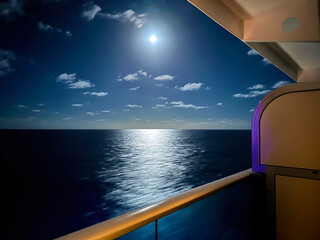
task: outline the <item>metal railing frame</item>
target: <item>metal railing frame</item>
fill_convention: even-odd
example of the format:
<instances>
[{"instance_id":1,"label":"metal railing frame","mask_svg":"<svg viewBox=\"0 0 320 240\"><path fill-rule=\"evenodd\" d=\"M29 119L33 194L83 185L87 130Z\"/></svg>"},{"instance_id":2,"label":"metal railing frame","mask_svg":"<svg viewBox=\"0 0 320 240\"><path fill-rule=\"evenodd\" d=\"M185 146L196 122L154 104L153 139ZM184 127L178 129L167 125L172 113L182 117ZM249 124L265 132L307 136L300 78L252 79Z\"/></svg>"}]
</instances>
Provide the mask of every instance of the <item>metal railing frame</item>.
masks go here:
<instances>
[{"instance_id":1,"label":"metal railing frame","mask_svg":"<svg viewBox=\"0 0 320 240\"><path fill-rule=\"evenodd\" d=\"M249 177L252 172L251 168L237 173L190 190L181 194L155 204L135 210L119 216L94 225L58 238L58 240L105 240L117 238L157 220L208 197L213 195L231 186L236 183Z\"/></svg>"}]
</instances>

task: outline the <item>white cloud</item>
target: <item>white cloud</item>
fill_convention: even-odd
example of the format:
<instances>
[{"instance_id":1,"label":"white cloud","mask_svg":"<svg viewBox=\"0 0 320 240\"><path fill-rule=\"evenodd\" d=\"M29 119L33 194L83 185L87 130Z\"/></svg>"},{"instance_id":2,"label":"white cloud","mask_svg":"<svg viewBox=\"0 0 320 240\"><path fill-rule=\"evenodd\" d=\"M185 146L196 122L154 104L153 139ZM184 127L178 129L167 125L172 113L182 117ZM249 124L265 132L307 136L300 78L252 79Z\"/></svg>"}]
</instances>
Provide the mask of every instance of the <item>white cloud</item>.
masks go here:
<instances>
[{"instance_id":1,"label":"white cloud","mask_svg":"<svg viewBox=\"0 0 320 240\"><path fill-rule=\"evenodd\" d=\"M73 82L68 85L68 88L73 89L81 89L94 87L95 85L90 82L90 80L80 80L82 79L78 80L77 82Z\"/></svg>"},{"instance_id":2,"label":"white cloud","mask_svg":"<svg viewBox=\"0 0 320 240\"><path fill-rule=\"evenodd\" d=\"M94 112L86 112L87 115L91 116L98 115L100 113Z\"/></svg>"},{"instance_id":3,"label":"white cloud","mask_svg":"<svg viewBox=\"0 0 320 240\"><path fill-rule=\"evenodd\" d=\"M259 55L259 53L253 49L251 49L246 53L250 56L255 55Z\"/></svg>"},{"instance_id":4,"label":"white cloud","mask_svg":"<svg viewBox=\"0 0 320 240\"><path fill-rule=\"evenodd\" d=\"M61 120L68 121L74 118L70 117L65 117L67 118L64 118Z\"/></svg>"},{"instance_id":5,"label":"white cloud","mask_svg":"<svg viewBox=\"0 0 320 240\"><path fill-rule=\"evenodd\" d=\"M98 119L94 121L101 122L102 122L110 120L111 119Z\"/></svg>"},{"instance_id":6,"label":"white cloud","mask_svg":"<svg viewBox=\"0 0 320 240\"><path fill-rule=\"evenodd\" d=\"M128 106L126 107L135 108L141 108L144 106L133 104L129 104L125 106Z\"/></svg>"},{"instance_id":7,"label":"white cloud","mask_svg":"<svg viewBox=\"0 0 320 240\"><path fill-rule=\"evenodd\" d=\"M127 109L122 110L125 112L129 112L131 110Z\"/></svg>"},{"instance_id":8,"label":"white cloud","mask_svg":"<svg viewBox=\"0 0 320 240\"><path fill-rule=\"evenodd\" d=\"M75 82L76 78L76 73L72 73L70 74L66 73L62 73L56 78L56 82L62 82L67 85L67 88L72 89L81 89L90 88L96 86L89 80L82 80L80 79L76 81Z\"/></svg>"},{"instance_id":9,"label":"white cloud","mask_svg":"<svg viewBox=\"0 0 320 240\"><path fill-rule=\"evenodd\" d=\"M252 108L248 111L253 112L255 111L255 108Z\"/></svg>"},{"instance_id":10,"label":"white cloud","mask_svg":"<svg viewBox=\"0 0 320 240\"><path fill-rule=\"evenodd\" d=\"M192 104L185 104L181 101L174 101L170 103L171 105L172 103L173 107L182 108L186 108L201 109L205 109L210 107L206 106L196 106Z\"/></svg>"},{"instance_id":11,"label":"white cloud","mask_svg":"<svg viewBox=\"0 0 320 240\"><path fill-rule=\"evenodd\" d=\"M15 54L12 51L0 49L0 76L3 76L15 71L15 69L11 67L11 62L15 60L16 60Z\"/></svg>"},{"instance_id":12,"label":"white cloud","mask_svg":"<svg viewBox=\"0 0 320 240\"><path fill-rule=\"evenodd\" d=\"M162 84L155 84L156 87L162 87L164 85Z\"/></svg>"},{"instance_id":13,"label":"white cloud","mask_svg":"<svg viewBox=\"0 0 320 240\"><path fill-rule=\"evenodd\" d=\"M84 10L82 11L81 16L87 20L88 21L89 21L93 20L96 15L101 11L101 7L100 7L93 2L94 1L88 1L90 2L86 2L83 6Z\"/></svg>"},{"instance_id":14,"label":"white cloud","mask_svg":"<svg viewBox=\"0 0 320 240\"><path fill-rule=\"evenodd\" d=\"M83 107L83 104L72 104L73 107Z\"/></svg>"},{"instance_id":15,"label":"white cloud","mask_svg":"<svg viewBox=\"0 0 320 240\"><path fill-rule=\"evenodd\" d=\"M261 84L258 84L254 85L250 87L248 87L248 90L253 90L264 89L265 87L265 86Z\"/></svg>"},{"instance_id":16,"label":"white cloud","mask_svg":"<svg viewBox=\"0 0 320 240\"><path fill-rule=\"evenodd\" d=\"M117 79L117 81L122 81L124 79L120 78L123 76L119 75Z\"/></svg>"},{"instance_id":17,"label":"white cloud","mask_svg":"<svg viewBox=\"0 0 320 240\"><path fill-rule=\"evenodd\" d=\"M14 20L16 15L22 15L24 14L23 5L24 5L26 1L24 0L6 0L8 1L1 2L0 5L0 17L2 17L6 19L7 20Z\"/></svg>"},{"instance_id":18,"label":"white cloud","mask_svg":"<svg viewBox=\"0 0 320 240\"><path fill-rule=\"evenodd\" d=\"M22 108L28 108L28 106L22 105L18 105L15 107Z\"/></svg>"},{"instance_id":19,"label":"white cloud","mask_svg":"<svg viewBox=\"0 0 320 240\"><path fill-rule=\"evenodd\" d=\"M72 33L71 32L67 30L66 32L65 30L65 33L67 37L71 37L72 35Z\"/></svg>"},{"instance_id":20,"label":"white cloud","mask_svg":"<svg viewBox=\"0 0 320 240\"><path fill-rule=\"evenodd\" d=\"M279 81L277 82L271 87L275 89L276 88L282 87L290 83L289 81Z\"/></svg>"},{"instance_id":21,"label":"white cloud","mask_svg":"<svg viewBox=\"0 0 320 240\"><path fill-rule=\"evenodd\" d=\"M42 111L39 109L33 109L32 112L35 112L38 113Z\"/></svg>"},{"instance_id":22,"label":"white cloud","mask_svg":"<svg viewBox=\"0 0 320 240\"><path fill-rule=\"evenodd\" d=\"M69 89L81 89L90 88L96 86L89 80L82 80L80 79L76 81L75 82L76 78L76 73L69 74L67 73L62 73L64 74L60 74L56 79L56 82L62 82L66 84Z\"/></svg>"},{"instance_id":23,"label":"white cloud","mask_svg":"<svg viewBox=\"0 0 320 240\"><path fill-rule=\"evenodd\" d=\"M41 104L38 104L38 106L42 107L46 104L39 103Z\"/></svg>"},{"instance_id":24,"label":"white cloud","mask_svg":"<svg viewBox=\"0 0 320 240\"><path fill-rule=\"evenodd\" d=\"M224 103L218 103L215 105L220 106L224 105L222 104Z\"/></svg>"},{"instance_id":25,"label":"white cloud","mask_svg":"<svg viewBox=\"0 0 320 240\"><path fill-rule=\"evenodd\" d=\"M148 75L147 72L143 72L142 68L141 70L138 71L139 74L144 76L145 77Z\"/></svg>"},{"instance_id":26,"label":"white cloud","mask_svg":"<svg viewBox=\"0 0 320 240\"><path fill-rule=\"evenodd\" d=\"M141 87L138 86L136 87L131 88L128 90L132 91L135 91L139 89Z\"/></svg>"},{"instance_id":27,"label":"white cloud","mask_svg":"<svg viewBox=\"0 0 320 240\"><path fill-rule=\"evenodd\" d=\"M57 82L65 81L67 83L72 83L76 78L76 73L69 74L67 73L63 73L59 75L56 79Z\"/></svg>"},{"instance_id":28,"label":"white cloud","mask_svg":"<svg viewBox=\"0 0 320 240\"><path fill-rule=\"evenodd\" d=\"M100 112L106 113L110 113L112 111L108 110L103 110Z\"/></svg>"},{"instance_id":29,"label":"white cloud","mask_svg":"<svg viewBox=\"0 0 320 240\"><path fill-rule=\"evenodd\" d=\"M84 92L83 95L88 95L100 97L105 96L109 95L108 94L107 92Z\"/></svg>"},{"instance_id":30,"label":"white cloud","mask_svg":"<svg viewBox=\"0 0 320 240\"><path fill-rule=\"evenodd\" d=\"M265 65L270 65L271 63L268 59L264 58L260 61Z\"/></svg>"},{"instance_id":31,"label":"white cloud","mask_svg":"<svg viewBox=\"0 0 320 240\"><path fill-rule=\"evenodd\" d=\"M117 80L119 81L123 81L123 80L127 81L131 81L138 80L139 78L139 76L147 77L148 76L147 72L143 72L143 70L138 70L137 72L133 73L127 75L122 78L121 79L121 75L119 75Z\"/></svg>"},{"instance_id":32,"label":"white cloud","mask_svg":"<svg viewBox=\"0 0 320 240\"><path fill-rule=\"evenodd\" d=\"M204 88L207 90L211 90L211 88L209 87Z\"/></svg>"},{"instance_id":33,"label":"white cloud","mask_svg":"<svg viewBox=\"0 0 320 240\"><path fill-rule=\"evenodd\" d=\"M250 50L246 53L250 56L260 56L260 54L256 51L252 49ZM264 58L260 61L265 65L270 65L271 63L268 59Z\"/></svg>"},{"instance_id":34,"label":"white cloud","mask_svg":"<svg viewBox=\"0 0 320 240\"><path fill-rule=\"evenodd\" d=\"M157 97L161 100L167 100L167 98L165 97Z\"/></svg>"},{"instance_id":35,"label":"white cloud","mask_svg":"<svg viewBox=\"0 0 320 240\"><path fill-rule=\"evenodd\" d=\"M44 22L39 22L37 25L39 30L44 31L50 31L56 33L62 33L66 35L67 37L71 37L72 35L72 34L69 30L65 31L59 28L56 28L48 24L42 23Z\"/></svg>"},{"instance_id":36,"label":"white cloud","mask_svg":"<svg viewBox=\"0 0 320 240\"><path fill-rule=\"evenodd\" d=\"M132 73L134 74L129 74L124 77L123 80L127 81L131 81L138 80L138 73Z\"/></svg>"},{"instance_id":37,"label":"white cloud","mask_svg":"<svg viewBox=\"0 0 320 240\"><path fill-rule=\"evenodd\" d=\"M180 88L179 89L183 91L188 91L199 90L203 84L204 83L187 83L186 85Z\"/></svg>"},{"instance_id":38,"label":"white cloud","mask_svg":"<svg viewBox=\"0 0 320 240\"><path fill-rule=\"evenodd\" d=\"M238 93L233 95L233 97L240 98L251 98L256 97L262 95L263 95L270 92L270 90L264 90L258 91L260 90L254 90L256 91L251 91L247 94Z\"/></svg>"},{"instance_id":39,"label":"white cloud","mask_svg":"<svg viewBox=\"0 0 320 240\"><path fill-rule=\"evenodd\" d=\"M42 23L44 22L39 22L37 25L40 30L45 31L53 30L53 27L50 25Z\"/></svg>"},{"instance_id":40,"label":"white cloud","mask_svg":"<svg viewBox=\"0 0 320 240\"><path fill-rule=\"evenodd\" d=\"M169 106L162 104L157 104L153 107L152 108L152 109L161 108L171 108L171 106Z\"/></svg>"},{"instance_id":41,"label":"white cloud","mask_svg":"<svg viewBox=\"0 0 320 240\"><path fill-rule=\"evenodd\" d=\"M92 1L89 1L84 4L83 5L83 10L81 14L80 15L88 21L94 20L95 16L105 17L104 18L116 20L123 22L129 23L133 23L137 28L141 28L146 23L147 19L147 13L140 14L134 13L136 12L130 9L129 9L121 13L112 14L108 13L101 13L101 7L97 5Z\"/></svg>"},{"instance_id":42,"label":"white cloud","mask_svg":"<svg viewBox=\"0 0 320 240\"><path fill-rule=\"evenodd\" d=\"M170 75L166 74L165 75L161 75L154 78L154 80L161 81L169 81L174 79L174 77Z\"/></svg>"},{"instance_id":43,"label":"white cloud","mask_svg":"<svg viewBox=\"0 0 320 240\"><path fill-rule=\"evenodd\" d=\"M0 62L0 68L3 69L10 67L10 64L8 59L2 59Z\"/></svg>"},{"instance_id":44,"label":"white cloud","mask_svg":"<svg viewBox=\"0 0 320 240\"><path fill-rule=\"evenodd\" d=\"M99 15L106 18L111 19L117 20L123 22L131 23L135 24L136 27L139 28L143 27L147 20L147 13L140 14L136 14L134 10L129 9L121 13L112 14L108 13L100 13Z\"/></svg>"}]
</instances>

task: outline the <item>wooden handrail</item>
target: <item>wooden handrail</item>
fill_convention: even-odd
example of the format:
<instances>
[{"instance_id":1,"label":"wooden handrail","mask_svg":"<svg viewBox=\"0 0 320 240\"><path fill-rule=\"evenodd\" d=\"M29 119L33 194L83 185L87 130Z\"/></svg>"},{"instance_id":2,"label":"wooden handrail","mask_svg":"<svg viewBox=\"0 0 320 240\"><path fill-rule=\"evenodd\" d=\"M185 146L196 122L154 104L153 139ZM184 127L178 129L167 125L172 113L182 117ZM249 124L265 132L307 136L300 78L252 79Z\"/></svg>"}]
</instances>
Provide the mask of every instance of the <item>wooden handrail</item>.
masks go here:
<instances>
[{"instance_id":1,"label":"wooden handrail","mask_svg":"<svg viewBox=\"0 0 320 240\"><path fill-rule=\"evenodd\" d=\"M210 196L250 176L252 172L250 168L241 172L229 176L195 188L183 193L168 199L152 205L138 209L92 226L83 229L59 238L57 240L101 240L114 239L127 233L135 230L156 220L166 216L174 212Z\"/></svg>"}]
</instances>

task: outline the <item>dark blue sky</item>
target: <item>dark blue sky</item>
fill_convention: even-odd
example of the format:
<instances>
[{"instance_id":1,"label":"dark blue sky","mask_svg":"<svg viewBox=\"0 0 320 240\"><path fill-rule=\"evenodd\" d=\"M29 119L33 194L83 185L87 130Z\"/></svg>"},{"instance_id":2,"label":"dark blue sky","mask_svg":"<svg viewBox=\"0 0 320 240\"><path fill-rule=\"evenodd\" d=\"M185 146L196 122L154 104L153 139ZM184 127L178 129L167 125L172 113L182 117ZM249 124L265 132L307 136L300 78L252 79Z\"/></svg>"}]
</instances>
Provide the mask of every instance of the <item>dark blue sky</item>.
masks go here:
<instances>
[{"instance_id":1,"label":"dark blue sky","mask_svg":"<svg viewBox=\"0 0 320 240\"><path fill-rule=\"evenodd\" d=\"M53 1L10 1L0 4L0 27L1 31L0 44L0 128L168 128L249 129L254 109L262 98L273 89L293 81L280 71L185 0L167 1L146 0L142 1L85 1L67 0ZM158 40L153 43L148 39L154 34Z\"/></svg>"}]
</instances>

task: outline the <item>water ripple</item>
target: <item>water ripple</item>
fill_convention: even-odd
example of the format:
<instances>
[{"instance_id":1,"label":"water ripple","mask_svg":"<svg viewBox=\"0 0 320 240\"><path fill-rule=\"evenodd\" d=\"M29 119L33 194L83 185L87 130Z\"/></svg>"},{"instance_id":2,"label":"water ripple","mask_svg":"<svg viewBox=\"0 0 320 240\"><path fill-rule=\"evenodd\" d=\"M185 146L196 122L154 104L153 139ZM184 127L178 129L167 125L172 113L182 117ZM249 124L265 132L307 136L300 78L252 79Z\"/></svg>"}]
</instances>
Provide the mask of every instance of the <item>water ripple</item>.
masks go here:
<instances>
[{"instance_id":1,"label":"water ripple","mask_svg":"<svg viewBox=\"0 0 320 240\"><path fill-rule=\"evenodd\" d=\"M192 157L195 153L203 151L197 146L188 142L188 136L183 131L167 130L127 130L123 131L116 131L112 144L108 141L108 147L105 148L104 166L97 174L102 183L106 184L104 199L107 201L116 201L121 212L124 209L129 210L137 208L163 200L169 197L192 188L192 184L187 184L185 180L191 165L194 160ZM111 184L114 188L107 188Z\"/></svg>"}]
</instances>

